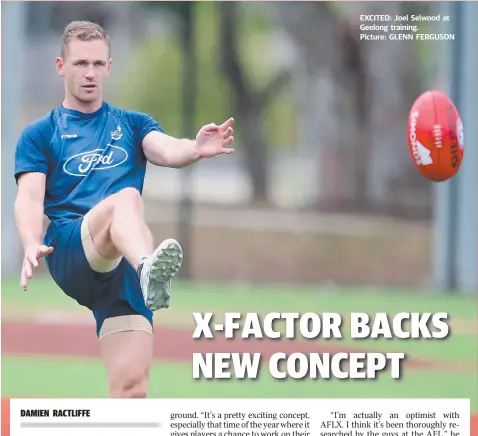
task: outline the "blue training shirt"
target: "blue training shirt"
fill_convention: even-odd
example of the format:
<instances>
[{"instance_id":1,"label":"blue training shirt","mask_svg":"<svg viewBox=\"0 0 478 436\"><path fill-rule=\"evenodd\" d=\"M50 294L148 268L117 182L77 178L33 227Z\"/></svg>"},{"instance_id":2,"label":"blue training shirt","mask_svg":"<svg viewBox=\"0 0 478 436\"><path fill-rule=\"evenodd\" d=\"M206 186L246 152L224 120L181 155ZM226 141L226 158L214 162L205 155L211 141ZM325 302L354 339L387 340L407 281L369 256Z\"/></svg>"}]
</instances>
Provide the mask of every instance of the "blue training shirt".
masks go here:
<instances>
[{"instance_id":1,"label":"blue training shirt","mask_svg":"<svg viewBox=\"0 0 478 436\"><path fill-rule=\"evenodd\" d=\"M44 210L52 224L81 217L102 200L111 195L127 187L133 187L142 192L147 162L142 149L142 140L151 131L163 131L162 126L149 115L134 111L124 110L103 102L101 108L93 113L84 113L69 109L60 105L46 115L28 124L22 133L17 145L15 159L15 178L26 172L40 172L46 174L46 186Z\"/></svg>"}]
</instances>

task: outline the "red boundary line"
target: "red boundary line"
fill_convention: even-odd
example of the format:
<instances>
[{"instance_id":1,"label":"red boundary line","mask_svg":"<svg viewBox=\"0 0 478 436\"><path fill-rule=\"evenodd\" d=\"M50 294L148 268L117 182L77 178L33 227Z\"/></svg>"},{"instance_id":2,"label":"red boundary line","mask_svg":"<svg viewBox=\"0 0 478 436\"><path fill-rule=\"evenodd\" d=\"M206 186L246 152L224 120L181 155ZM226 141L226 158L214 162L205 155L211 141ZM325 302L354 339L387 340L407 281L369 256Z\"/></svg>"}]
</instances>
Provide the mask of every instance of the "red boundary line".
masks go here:
<instances>
[{"instance_id":1,"label":"red boundary line","mask_svg":"<svg viewBox=\"0 0 478 436\"><path fill-rule=\"evenodd\" d=\"M6 399L2 398L1 405L1 436L10 436L10 403L9 399Z\"/></svg>"},{"instance_id":2,"label":"red boundary line","mask_svg":"<svg viewBox=\"0 0 478 436\"><path fill-rule=\"evenodd\" d=\"M10 436L10 400L8 399L2 398L1 405L1 436ZM478 414L476 414L471 416L470 436L478 436Z\"/></svg>"}]
</instances>

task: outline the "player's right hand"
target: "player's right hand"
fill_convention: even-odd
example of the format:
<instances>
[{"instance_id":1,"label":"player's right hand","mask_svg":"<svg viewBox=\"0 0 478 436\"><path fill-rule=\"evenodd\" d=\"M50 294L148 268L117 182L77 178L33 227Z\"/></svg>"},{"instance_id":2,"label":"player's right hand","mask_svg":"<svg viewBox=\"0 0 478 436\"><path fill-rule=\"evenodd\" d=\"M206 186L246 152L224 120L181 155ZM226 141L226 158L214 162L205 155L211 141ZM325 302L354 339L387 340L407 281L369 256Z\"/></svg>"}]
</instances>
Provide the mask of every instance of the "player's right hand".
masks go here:
<instances>
[{"instance_id":1,"label":"player's right hand","mask_svg":"<svg viewBox=\"0 0 478 436\"><path fill-rule=\"evenodd\" d=\"M26 291L28 286L28 280L32 278L33 274L33 270L37 268L39 264L39 259L49 254L53 251L53 247L49 247L44 245L36 244L29 247L25 250L21 274L21 286L24 291Z\"/></svg>"}]
</instances>

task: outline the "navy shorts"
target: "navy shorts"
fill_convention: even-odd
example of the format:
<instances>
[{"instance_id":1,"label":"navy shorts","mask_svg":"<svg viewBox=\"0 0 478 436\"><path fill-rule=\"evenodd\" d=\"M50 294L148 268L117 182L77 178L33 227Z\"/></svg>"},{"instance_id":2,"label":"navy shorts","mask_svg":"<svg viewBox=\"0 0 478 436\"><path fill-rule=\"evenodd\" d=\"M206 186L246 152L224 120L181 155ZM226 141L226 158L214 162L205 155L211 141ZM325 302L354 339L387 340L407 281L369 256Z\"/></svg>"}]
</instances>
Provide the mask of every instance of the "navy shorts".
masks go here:
<instances>
[{"instance_id":1,"label":"navy shorts","mask_svg":"<svg viewBox=\"0 0 478 436\"><path fill-rule=\"evenodd\" d=\"M78 219L66 221L56 224L51 223L44 238L44 243L54 248L53 252L45 258L50 273L57 285L62 289L64 293L92 311L96 321L96 331L98 336L105 319L116 316L140 314L147 318L152 325L153 319L151 310L146 307L143 297L137 273L130 263L124 258L112 272L100 273L91 269L83 249L81 238L81 226L83 218Z\"/></svg>"}]
</instances>

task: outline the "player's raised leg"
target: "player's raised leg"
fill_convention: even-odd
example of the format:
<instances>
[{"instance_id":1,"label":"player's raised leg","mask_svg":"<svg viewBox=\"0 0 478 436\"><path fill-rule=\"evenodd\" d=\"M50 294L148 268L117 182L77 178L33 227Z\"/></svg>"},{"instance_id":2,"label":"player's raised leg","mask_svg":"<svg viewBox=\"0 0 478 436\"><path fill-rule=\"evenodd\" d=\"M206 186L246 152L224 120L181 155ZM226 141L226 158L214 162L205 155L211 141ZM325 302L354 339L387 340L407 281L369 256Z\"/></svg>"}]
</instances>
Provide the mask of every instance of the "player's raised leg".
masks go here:
<instances>
[{"instance_id":1,"label":"player's raised leg","mask_svg":"<svg viewBox=\"0 0 478 436\"><path fill-rule=\"evenodd\" d=\"M92 208L85 217L82 226L82 238L85 254L92 269L99 272L113 271L123 255L138 272L144 299L147 307L153 310L169 307L169 301L171 294L171 279L181 267L183 254L179 243L173 239L164 240L154 251L153 244L153 238L144 218L144 205L140 194L135 188L126 188L112 195Z\"/></svg>"}]
</instances>

